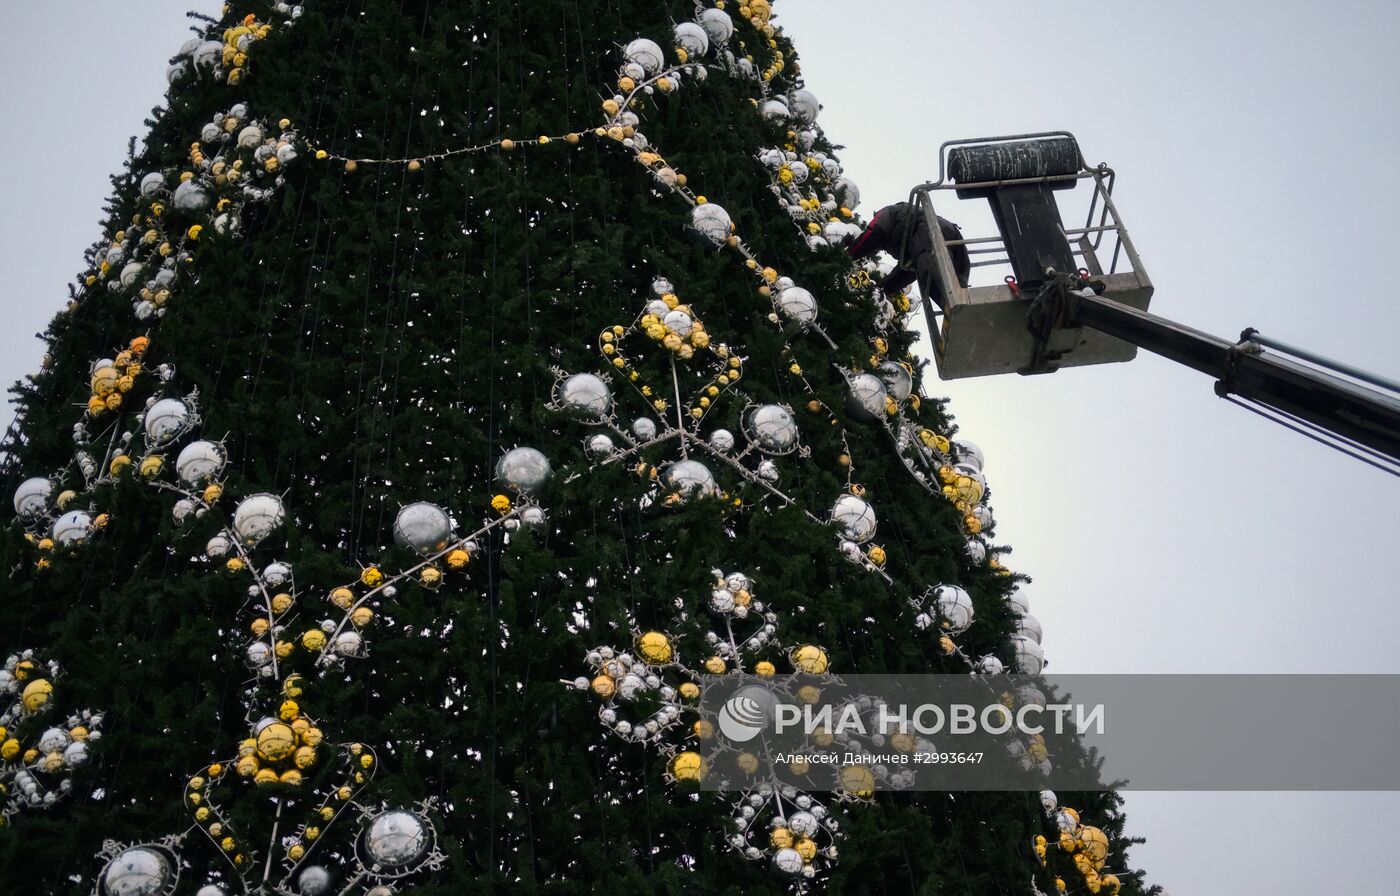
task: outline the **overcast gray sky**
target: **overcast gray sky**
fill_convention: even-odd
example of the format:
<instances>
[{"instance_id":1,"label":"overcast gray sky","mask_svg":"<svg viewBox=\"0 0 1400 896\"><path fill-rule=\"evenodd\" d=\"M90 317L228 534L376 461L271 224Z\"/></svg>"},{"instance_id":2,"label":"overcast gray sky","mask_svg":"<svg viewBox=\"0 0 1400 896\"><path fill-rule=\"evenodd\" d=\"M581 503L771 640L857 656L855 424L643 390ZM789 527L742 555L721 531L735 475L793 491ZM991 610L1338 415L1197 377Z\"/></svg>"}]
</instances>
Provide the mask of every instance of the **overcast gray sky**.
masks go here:
<instances>
[{"instance_id":1,"label":"overcast gray sky","mask_svg":"<svg viewBox=\"0 0 1400 896\"><path fill-rule=\"evenodd\" d=\"M938 144L946 139L1050 129L1073 130L1090 162L1107 161L1121 174L1116 200L1158 290L1152 310L1226 337L1247 326L1395 377L1400 310L1387 274L1400 235L1396 108L1400 108L1400 7L1380 0L1177 3L992 0L977 3L778 0L778 21L797 43L808 83L825 105L821 119L862 191L867 214L935 175ZM1399 672L1400 591L1390 556L1400 534L1400 483L1214 398L1209 378L1145 354L1127 365L931 385L951 396L963 433L984 448L1000 540L1016 547L1012 566L1037 578L1028 589L1055 672ZM165 60L187 36L186 8L217 11L216 2L148 0L99 15L90 0L51 0L10 11L11 39L0 59L0 110L12 136L0 146L0 240L7 248L0 377L6 384L36 368L42 347L31 337L62 304L84 247L94 239L107 181L150 108L163 100ZM1151 838L1134 855L1153 880L1178 893L1316 893L1375 887L1392 876L1390 856L1400 837L1400 796L1393 794L1133 794L1129 794L1129 832ZM973 226L986 217L971 207L949 215ZM1325 844L1318 856L1298 861L1298 843Z\"/></svg>"}]
</instances>

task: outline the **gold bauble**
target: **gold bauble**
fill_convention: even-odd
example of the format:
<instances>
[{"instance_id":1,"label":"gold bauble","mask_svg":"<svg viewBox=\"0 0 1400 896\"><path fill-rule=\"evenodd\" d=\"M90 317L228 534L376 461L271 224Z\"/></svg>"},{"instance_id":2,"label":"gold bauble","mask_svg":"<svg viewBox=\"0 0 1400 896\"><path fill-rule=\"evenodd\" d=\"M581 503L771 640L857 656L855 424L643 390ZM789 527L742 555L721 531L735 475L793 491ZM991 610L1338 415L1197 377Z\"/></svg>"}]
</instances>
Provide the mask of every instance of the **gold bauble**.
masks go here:
<instances>
[{"instance_id":1,"label":"gold bauble","mask_svg":"<svg viewBox=\"0 0 1400 896\"><path fill-rule=\"evenodd\" d=\"M860 765L850 765L842 768L839 776L842 788L852 795L862 799L868 799L874 796L874 777L870 770Z\"/></svg>"},{"instance_id":2,"label":"gold bauble","mask_svg":"<svg viewBox=\"0 0 1400 896\"><path fill-rule=\"evenodd\" d=\"M0 757L7 761L12 761L21 753L21 746L18 740L14 738L9 738L0 743Z\"/></svg>"},{"instance_id":3,"label":"gold bauble","mask_svg":"<svg viewBox=\"0 0 1400 896\"><path fill-rule=\"evenodd\" d=\"M775 849L791 848L794 842L794 837L790 829L783 827L779 827L771 830L769 842L771 847Z\"/></svg>"},{"instance_id":4,"label":"gold bauble","mask_svg":"<svg viewBox=\"0 0 1400 896\"><path fill-rule=\"evenodd\" d=\"M294 603L293 597L287 593L279 593L274 595L270 603L272 612L278 616L290 610Z\"/></svg>"},{"instance_id":5,"label":"gold bauble","mask_svg":"<svg viewBox=\"0 0 1400 896\"><path fill-rule=\"evenodd\" d=\"M707 765L703 757L698 753L691 751L683 751L675 755L668 764L668 769L673 777L682 782L697 782L704 778L707 771Z\"/></svg>"},{"instance_id":6,"label":"gold bauble","mask_svg":"<svg viewBox=\"0 0 1400 896\"><path fill-rule=\"evenodd\" d=\"M422 586L429 588L434 588L441 584L442 578L442 572L436 566L426 566L419 572L419 581Z\"/></svg>"},{"instance_id":7,"label":"gold bauble","mask_svg":"<svg viewBox=\"0 0 1400 896\"><path fill-rule=\"evenodd\" d=\"M446 555L445 561L449 569L456 570L460 570L466 568L470 561L470 554L465 550L459 548L451 551Z\"/></svg>"},{"instance_id":8,"label":"gold bauble","mask_svg":"<svg viewBox=\"0 0 1400 896\"><path fill-rule=\"evenodd\" d=\"M674 655L674 650L670 640L665 634L657 631L649 631L639 636L636 642L636 648L642 659L650 665L663 665L670 662Z\"/></svg>"},{"instance_id":9,"label":"gold bauble","mask_svg":"<svg viewBox=\"0 0 1400 896\"><path fill-rule=\"evenodd\" d=\"M805 704L812 705L819 701L821 694L820 689L815 686L809 684L800 688L797 694L799 700Z\"/></svg>"},{"instance_id":10,"label":"gold bauble","mask_svg":"<svg viewBox=\"0 0 1400 896\"><path fill-rule=\"evenodd\" d=\"M202 493L202 499L204 503L212 505L219 500L223 492L222 486L216 482L207 486Z\"/></svg>"},{"instance_id":11,"label":"gold bauble","mask_svg":"<svg viewBox=\"0 0 1400 896\"><path fill-rule=\"evenodd\" d=\"M225 564L225 568L230 572L239 572L244 568L245 564L241 558L237 557L230 557Z\"/></svg>"},{"instance_id":12,"label":"gold bauble","mask_svg":"<svg viewBox=\"0 0 1400 896\"><path fill-rule=\"evenodd\" d=\"M24 709L27 713L35 713L49 703L53 693L53 685L47 680L42 678L31 681L23 688L21 701Z\"/></svg>"},{"instance_id":13,"label":"gold bauble","mask_svg":"<svg viewBox=\"0 0 1400 896\"><path fill-rule=\"evenodd\" d=\"M757 771L759 764L758 758L753 754L748 752L744 752L739 754L736 761L740 770L747 774L752 774Z\"/></svg>"},{"instance_id":14,"label":"gold bauble","mask_svg":"<svg viewBox=\"0 0 1400 896\"><path fill-rule=\"evenodd\" d=\"M297 769L289 769L281 773L278 779L281 783L293 786L299 786L302 782L302 777L301 772Z\"/></svg>"},{"instance_id":15,"label":"gold bauble","mask_svg":"<svg viewBox=\"0 0 1400 896\"><path fill-rule=\"evenodd\" d=\"M683 682L678 689L679 694L683 699L690 700L696 700L700 695L700 690L699 686L692 682Z\"/></svg>"},{"instance_id":16,"label":"gold bauble","mask_svg":"<svg viewBox=\"0 0 1400 896\"><path fill-rule=\"evenodd\" d=\"M590 685L592 691L599 697L603 699L608 699L612 697L616 690L616 682L612 677L605 674L600 674L593 678Z\"/></svg>"},{"instance_id":17,"label":"gold bauble","mask_svg":"<svg viewBox=\"0 0 1400 896\"><path fill-rule=\"evenodd\" d=\"M362 606L352 611L350 618L352 625L357 628L362 628L370 624L374 618L374 611L368 607Z\"/></svg>"},{"instance_id":18,"label":"gold bauble","mask_svg":"<svg viewBox=\"0 0 1400 896\"><path fill-rule=\"evenodd\" d=\"M319 629L308 629L301 637L300 642L303 648L309 652L320 652L325 646L327 642L326 634Z\"/></svg>"},{"instance_id":19,"label":"gold bauble","mask_svg":"<svg viewBox=\"0 0 1400 896\"><path fill-rule=\"evenodd\" d=\"M279 718L285 722L290 723L297 719L300 715L300 706L295 700L287 699L280 704L278 714Z\"/></svg>"},{"instance_id":20,"label":"gold bauble","mask_svg":"<svg viewBox=\"0 0 1400 896\"><path fill-rule=\"evenodd\" d=\"M270 628L270 624L268 620L260 617L254 620L250 625L250 631L255 638L262 638L267 633Z\"/></svg>"},{"instance_id":21,"label":"gold bauble","mask_svg":"<svg viewBox=\"0 0 1400 896\"><path fill-rule=\"evenodd\" d=\"M315 747L322 743L324 737L323 733L319 728L312 726L300 734L300 738L303 743L309 746Z\"/></svg>"},{"instance_id":22,"label":"gold bauble","mask_svg":"<svg viewBox=\"0 0 1400 896\"><path fill-rule=\"evenodd\" d=\"M295 844L289 848L287 855L291 860L296 861L302 858L305 853L305 848L300 844Z\"/></svg>"},{"instance_id":23,"label":"gold bauble","mask_svg":"<svg viewBox=\"0 0 1400 896\"><path fill-rule=\"evenodd\" d=\"M294 753L293 760L297 768L305 770L311 768L316 764L317 758L315 748L304 745L297 748Z\"/></svg>"},{"instance_id":24,"label":"gold bauble","mask_svg":"<svg viewBox=\"0 0 1400 896\"><path fill-rule=\"evenodd\" d=\"M716 656L711 656L705 660L704 665L705 670L711 674L724 674L727 670L727 664L723 658Z\"/></svg>"},{"instance_id":25,"label":"gold bauble","mask_svg":"<svg viewBox=\"0 0 1400 896\"><path fill-rule=\"evenodd\" d=\"M295 748L297 739L296 734L289 725L281 722L275 722L266 726L257 734L257 753L264 760L275 762L285 759L292 754Z\"/></svg>"},{"instance_id":26,"label":"gold bauble","mask_svg":"<svg viewBox=\"0 0 1400 896\"><path fill-rule=\"evenodd\" d=\"M384 581L384 574L375 566L370 566L363 569L360 575L360 579L361 583L370 588L376 587Z\"/></svg>"},{"instance_id":27,"label":"gold bauble","mask_svg":"<svg viewBox=\"0 0 1400 896\"><path fill-rule=\"evenodd\" d=\"M829 664L828 656L822 648L814 645L802 645L794 650L790 656L791 662L798 671L810 674L823 674L827 671Z\"/></svg>"},{"instance_id":28,"label":"gold bauble","mask_svg":"<svg viewBox=\"0 0 1400 896\"><path fill-rule=\"evenodd\" d=\"M258 771L259 764L255 756L249 755L240 758L235 765L236 772L241 776L246 777L250 777Z\"/></svg>"},{"instance_id":29,"label":"gold bauble","mask_svg":"<svg viewBox=\"0 0 1400 896\"><path fill-rule=\"evenodd\" d=\"M133 466L133 460L127 455L119 452L112 460L109 466L109 472L114 477L119 476Z\"/></svg>"},{"instance_id":30,"label":"gold bauble","mask_svg":"<svg viewBox=\"0 0 1400 896\"><path fill-rule=\"evenodd\" d=\"M793 847L801 856L805 862L809 863L815 858L817 851L817 845L812 839L804 837L798 840Z\"/></svg>"},{"instance_id":31,"label":"gold bauble","mask_svg":"<svg viewBox=\"0 0 1400 896\"><path fill-rule=\"evenodd\" d=\"M1084 825L1078 831L1079 846L1083 853L1088 855L1093 862L1096 869L1102 865L1108 855L1108 839L1105 833L1097 827Z\"/></svg>"},{"instance_id":32,"label":"gold bauble","mask_svg":"<svg viewBox=\"0 0 1400 896\"><path fill-rule=\"evenodd\" d=\"M347 587L341 587L334 588L330 595L330 600L338 607L347 610L354 601L354 596L352 591Z\"/></svg>"},{"instance_id":33,"label":"gold bauble","mask_svg":"<svg viewBox=\"0 0 1400 896\"><path fill-rule=\"evenodd\" d=\"M692 726L692 732L694 736L701 740L708 740L713 738L715 729L713 723L706 719L701 719L694 722Z\"/></svg>"},{"instance_id":34,"label":"gold bauble","mask_svg":"<svg viewBox=\"0 0 1400 896\"><path fill-rule=\"evenodd\" d=\"M279 779L277 773L273 770L269 768L261 768L253 775L253 780L256 785L261 786L277 783Z\"/></svg>"}]
</instances>

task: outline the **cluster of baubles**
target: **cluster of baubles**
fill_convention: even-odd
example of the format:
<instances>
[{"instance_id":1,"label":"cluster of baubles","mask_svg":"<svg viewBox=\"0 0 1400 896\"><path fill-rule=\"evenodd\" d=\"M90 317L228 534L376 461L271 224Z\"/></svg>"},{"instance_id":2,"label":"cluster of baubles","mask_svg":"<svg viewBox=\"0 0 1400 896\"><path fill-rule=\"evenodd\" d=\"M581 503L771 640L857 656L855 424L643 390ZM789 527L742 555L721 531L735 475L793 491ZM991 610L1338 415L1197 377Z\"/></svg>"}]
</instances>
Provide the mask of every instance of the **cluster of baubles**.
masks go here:
<instances>
[{"instance_id":1,"label":"cluster of baubles","mask_svg":"<svg viewBox=\"0 0 1400 896\"><path fill-rule=\"evenodd\" d=\"M690 680L674 686L663 681L660 671L679 662L672 639L664 632L650 631L634 635L633 651L620 651L608 646L599 646L585 655L591 676L575 678L573 685L580 690L589 690L602 701L599 711L599 720L603 726L619 737L640 742L660 739L667 730L679 724L684 702L692 702L700 696L699 687ZM621 704L632 704L641 697L652 695L659 704L645 719L628 719L621 712Z\"/></svg>"},{"instance_id":2,"label":"cluster of baubles","mask_svg":"<svg viewBox=\"0 0 1400 896\"><path fill-rule=\"evenodd\" d=\"M914 382L911 364L876 357L872 372L855 371L847 374L848 394L846 408L848 415L861 423L876 423L898 414L907 403L917 408L920 402L914 391Z\"/></svg>"},{"instance_id":3,"label":"cluster of baubles","mask_svg":"<svg viewBox=\"0 0 1400 896\"><path fill-rule=\"evenodd\" d=\"M811 880L837 860L838 850L835 841L839 836L840 822L819 800L791 786L764 782L753 789L736 803L733 821L735 831L726 838L730 847L752 861L766 861L774 875L783 880Z\"/></svg>"},{"instance_id":4,"label":"cluster of baubles","mask_svg":"<svg viewBox=\"0 0 1400 896\"><path fill-rule=\"evenodd\" d=\"M273 28L250 14L235 26L224 30L221 39L194 38L182 44L166 72L167 82L172 86L178 86L197 76L207 77L233 85L240 84L247 71L249 53L254 43L266 38ZM302 6L276 2L276 11L291 19L299 18L302 13Z\"/></svg>"},{"instance_id":5,"label":"cluster of baubles","mask_svg":"<svg viewBox=\"0 0 1400 896\"><path fill-rule=\"evenodd\" d=\"M861 196L854 182L843 174L841 163L832 154L817 148L820 131L815 125L816 111L819 107L816 97L800 87L786 97L771 96L759 105L759 113L770 122L791 124L785 145L760 151L756 158L770 174L770 186L781 206L804 233L809 249L845 244L859 235L863 229L853 221Z\"/></svg>"},{"instance_id":6,"label":"cluster of baubles","mask_svg":"<svg viewBox=\"0 0 1400 896\"><path fill-rule=\"evenodd\" d=\"M90 373L90 396L87 402L88 417L97 418L110 411L117 411L123 406L123 398L134 386L137 378L143 371L142 359L149 345L149 339L142 335L131 340L128 347L112 358L101 359L93 363Z\"/></svg>"},{"instance_id":7,"label":"cluster of baubles","mask_svg":"<svg viewBox=\"0 0 1400 896\"><path fill-rule=\"evenodd\" d=\"M92 746L101 736L102 714L86 710L69 716L63 724L39 727L38 720L53 708L55 682L61 673L58 663L39 659L32 649L8 656L0 672L0 799L0 825L23 809L48 808L72 790L71 770L85 764L89 758Z\"/></svg>"},{"instance_id":8,"label":"cluster of baubles","mask_svg":"<svg viewBox=\"0 0 1400 896\"><path fill-rule=\"evenodd\" d=\"M315 767L319 761L318 750L324 739L323 733L301 709L297 701L288 696L281 704L276 717L264 717L253 726L250 736L240 743L235 769L239 776L252 779L256 785L283 784L300 785L303 773ZM198 806L197 794L205 782L198 776L189 781L190 801ZM287 678L284 691L299 689L298 679L294 676ZM365 757L372 766L373 757L365 753Z\"/></svg>"},{"instance_id":9,"label":"cluster of baubles","mask_svg":"<svg viewBox=\"0 0 1400 896\"><path fill-rule=\"evenodd\" d=\"M1064 852L1071 854L1075 868L1083 878L1084 888L1091 894L1105 893L1109 896L1118 896L1122 883L1116 874L1102 871L1108 856L1110 844L1106 833L1097 827L1082 824L1076 809L1059 806L1056 794L1048 789L1040 793L1040 803L1047 818L1053 821L1058 832L1055 843ZM1046 864L1050 842L1044 835L1036 834L1032 844L1033 852L1042 865ZM1070 889L1062 877L1056 877L1055 884L1058 892L1065 893Z\"/></svg>"}]
</instances>

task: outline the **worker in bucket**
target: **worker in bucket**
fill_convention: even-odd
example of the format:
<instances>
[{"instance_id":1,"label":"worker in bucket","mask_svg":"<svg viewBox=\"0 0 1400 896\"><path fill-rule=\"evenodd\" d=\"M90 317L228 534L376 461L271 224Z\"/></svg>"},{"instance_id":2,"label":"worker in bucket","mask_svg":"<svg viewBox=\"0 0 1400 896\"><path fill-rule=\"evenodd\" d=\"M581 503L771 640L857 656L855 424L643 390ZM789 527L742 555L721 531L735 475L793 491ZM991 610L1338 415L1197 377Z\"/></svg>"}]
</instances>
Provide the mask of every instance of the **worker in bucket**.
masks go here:
<instances>
[{"instance_id":1,"label":"worker in bucket","mask_svg":"<svg viewBox=\"0 0 1400 896\"><path fill-rule=\"evenodd\" d=\"M879 285L888 294L900 293L917 280L921 283L930 283L935 292L939 291L932 243L925 216L914 206L907 202L900 202L878 210L863 232L847 250L854 259L868 258L883 250L896 259L896 267ZM968 286L971 265L969 253L965 244L948 247L958 284ZM937 217L944 241L959 241L964 238L958 226L945 218Z\"/></svg>"}]
</instances>

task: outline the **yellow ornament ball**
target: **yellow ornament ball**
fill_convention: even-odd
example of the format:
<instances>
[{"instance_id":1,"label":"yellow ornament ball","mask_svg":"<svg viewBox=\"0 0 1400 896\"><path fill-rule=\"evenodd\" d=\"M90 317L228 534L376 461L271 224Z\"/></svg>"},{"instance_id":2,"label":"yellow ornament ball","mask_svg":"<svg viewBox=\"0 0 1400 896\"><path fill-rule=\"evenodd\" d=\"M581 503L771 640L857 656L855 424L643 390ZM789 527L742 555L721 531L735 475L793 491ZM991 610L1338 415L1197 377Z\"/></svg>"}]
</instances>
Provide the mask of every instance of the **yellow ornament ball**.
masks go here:
<instances>
[{"instance_id":1,"label":"yellow ornament ball","mask_svg":"<svg viewBox=\"0 0 1400 896\"><path fill-rule=\"evenodd\" d=\"M302 647L306 650L314 653L319 652L325 647L327 640L325 633L318 629L311 629L302 634L300 641Z\"/></svg>"},{"instance_id":2,"label":"yellow ornament ball","mask_svg":"<svg viewBox=\"0 0 1400 896\"><path fill-rule=\"evenodd\" d=\"M202 494L203 503L212 505L219 500L223 492L222 486L217 483L213 483L206 487Z\"/></svg>"},{"instance_id":3,"label":"yellow ornament ball","mask_svg":"<svg viewBox=\"0 0 1400 896\"><path fill-rule=\"evenodd\" d=\"M1094 863L1095 868L1099 867L1106 859L1108 852L1108 839L1105 833L1099 828L1085 825L1081 827L1078 833L1079 847Z\"/></svg>"},{"instance_id":4,"label":"yellow ornament ball","mask_svg":"<svg viewBox=\"0 0 1400 896\"><path fill-rule=\"evenodd\" d=\"M301 740L306 745L314 747L322 743L324 736L320 729L313 726L300 734Z\"/></svg>"},{"instance_id":5,"label":"yellow ornament ball","mask_svg":"<svg viewBox=\"0 0 1400 896\"><path fill-rule=\"evenodd\" d=\"M293 756L293 761L297 768L305 770L311 768L316 764L317 756L314 747L303 745L296 749Z\"/></svg>"},{"instance_id":6,"label":"yellow ornament ball","mask_svg":"<svg viewBox=\"0 0 1400 896\"><path fill-rule=\"evenodd\" d=\"M133 466L133 461L127 454L118 453L112 460L109 466L109 472L114 477L121 475Z\"/></svg>"},{"instance_id":7,"label":"yellow ornament ball","mask_svg":"<svg viewBox=\"0 0 1400 896\"><path fill-rule=\"evenodd\" d=\"M675 779L682 782L697 782L703 779L707 772L707 764L703 757L698 753L691 751L683 751L675 755L668 764L668 770Z\"/></svg>"},{"instance_id":8,"label":"yellow ornament ball","mask_svg":"<svg viewBox=\"0 0 1400 896\"><path fill-rule=\"evenodd\" d=\"M236 772L243 777L250 777L258 771L259 765L256 757L250 755L241 757L237 762L235 766Z\"/></svg>"},{"instance_id":9,"label":"yellow ornament ball","mask_svg":"<svg viewBox=\"0 0 1400 896\"><path fill-rule=\"evenodd\" d=\"M260 758L273 762L278 762L291 756L295 749L297 740L296 734L290 726L281 722L275 722L265 726L257 735L257 751Z\"/></svg>"},{"instance_id":10,"label":"yellow ornament ball","mask_svg":"<svg viewBox=\"0 0 1400 896\"><path fill-rule=\"evenodd\" d=\"M674 651L671 641L665 634L657 631L649 631L639 636L636 643L637 650L644 661L651 665L663 665L669 663L673 659Z\"/></svg>"},{"instance_id":11,"label":"yellow ornament ball","mask_svg":"<svg viewBox=\"0 0 1400 896\"><path fill-rule=\"evenodd\" d=\"M354 596L352 591L347 587L342 586L332 590L330 597L331 602L342 609L348 609L354 601Z\"/></svg>"},{"instance_id":12,"label":"yellow ornament ball","mask_svg":"<svg viewBox=\"0 0 1400 896\"><path fill-rule=\"evenodd\" d=\"M718 656L711 656L704 661L704 668L708 673L717 675L724 674L727 670L727 665L724 659Z\"/></svg>"},{"instance_id":13,"label":"yellow ornament ball","mask_svg":"<svg viewBox=\"0 0 1400 896\"><path fill-rule=\"evenodd\" d=\"M350 619L353 626L357 628L363 628L368 625L373 621L375 614L369 607L362 606L355 609L350 615Z\"/></svg>"},{"instance_id":14,"label":"yellow ornament ball","mask_svg":"<svg viewBox=\"0 0 1400 896\"><path fill-rule=\"evenodd\" d=\"M48 704L53 694L53 686L48 680L40 678L29 682L22 691L21 702L25 712L31 713L37 712Z\"/></svg>"},{"instance_id":15,"label":"yellow ornament ball","mask_svg":"<svg viewBox=\"0 0 1400 896\"><path fill-rule=\"evenodd\" d=\"M419 572L419 581L422 586L429 588L433 588L439 586L442 580L442 572L436 566L426 566Z\"/></svg>"},{"instance_id":16,"label":"yellow ornament ball","mask_svg":"<svg viewBox=\"0 0 1400 896\"><path fill-rule=\"evenodd\" d=\"M250 631L255 638L260 638L267 634L270 628L270 624L268 620L260 617L254 620L250 625Z\"/></svg>"},{"instance_id":17,"label":"yellow ornament ball","mask_svg":"<svg viewBox=\"0 0 1400 896\"><path fill-rule=\"evenodd\" d=\"M590 684L591 690L599 697L603 699L610 699L616 691L616 681L610 676L605 674L601 674L594 677Z\"/></svg>"},{"instance_id":18,"label":"yellow ornament ball","mask_svg":"<svg viewBox=\"0 0 1400 896\"><path fill-rule=\"evenodd\" d=\"M384 574L375 566L370 566L363 569L360 575L360 581L367 587L376 587L384 581Z\"/></svg>"},{"instance_id":19,"label":"yellow ornament ball","mask_svg":"<svg viewBox=\"0 0 1400 896\"><path fill-rule=\"evenodd\" d=\"M284 722L291 723L297 719L300 715L300 706L295 700L287 699L280 704L278 714L279 718Z\"/></svg>"},{"instance_id":20,"label":"yellow ornament ball","mask_svg":"<svg viewBox=\"0 0 1400 896\"><path fill-rule=\"evenodd\" d=\"M470 561L470 554L464 549L459 548L451 551L446 555L445 561L449 569L456 570L460 570L466 568Z\"/></svg>"},{"instance_id":21,"label":"yellow ornament ball","mask_svg":"<svg viewBox=\"0 0 1400 896\"><path fill-rule=\"evenodd\" d=\"M683 682L678 689L678 693L684 700L696 700L700 695L700 687L693 682Z\"/></svg>"},{"instance_id":22,"label":"yellow ornament ball","mask_svg":"<svg viewBox=\"0 0 1400 896\"><path fill-rule=\"evenodd\" d=\"M880 545L876 545L869 548L868 557L870 562L876 566L883 566L887 558L886 552Z\"/></svg>"},{"instance_id":23,"label":"yellow ornament ball","mask_svg":"<svg viewBox=\"0 0 1400 896\"><path fill-rule=\"evenodd\" d=\"M846 792L858 798L869 799L873 797L874 789L874 777L871 771L862 765L850 765L842 768L839 775L841 786Z\"/></svg>"},{"instance_id":24,"label":"yellow ornament ball","mask_svg":"<svg viewBox=\"0 0 1400 896\"><path fill-rule=\"evenodd\" d=\"M497 494L491 500L491 507L499 513L505 513L509 511L512 505L509 497L502 494Z\"/></svg>"},{"instance_id":25,"label":"yellow ornament ball","mask_svg":"<svg viewBox=\"0 0 1400 896\"><path fill-rule=\"evenodd\" d=\"M0 757L7 761L12 761L21 753L21 746L18 740L14 738L7 738L0 746Z\"/></svg>"},{"instance_id":26,"label":"yellow ornament ball","mask_svg":"<svg viewBox=\"0 0 1400 896\"><path fill-rule=\"evenodd\" d=\"M264 786L277 783L279 779L278 774L273 770L269 768L259 768L253 777L254 783L259 786Z\"/></svg>"},{"instance_id":27,"label":"yellow ornament ball","mask_svg":"<svg viewBox=\"0 0 1400 896\"><path fill-rule=\"evenodd\" d=\"M293 597L287 593L279 593L274 595L270 603L271 609L274 614L280 615L290 610L294 603Z\"/></svg>"},{"instance_id":28,"label":"yellow ornament ball","mask_svg":"<svg viewBox=\"0 0 1400 896\"><path fill-rule=\"evenodd\" d=\"M692 728L692 734L700 740L709 740L713 738L715 730L713 723L705 719L700 719L693 723Z\"/></svg>"},{"instance_id":29,"label":"yellow ornament ball","mask_svg":"<svg viewBox=\"0 0 1400 896\"><path fill-rule=\"evenodd\" d=\"M301 772L297 769L288 769L279 776L280 783L298 787L302 782L302 777Z\"/></svg>"},{"instance_id":30,"label":"yellow ornament ball","mask_svg":"<svg viewBox=\"0 0 1400 896\"><path fill-rule=\"evenodd\" d=\"M791 848L794 843L794 837L790 829L783 827L778 827L771 830L769 841L770 846L775 849L780 849Z\"/></svg>"},{"instance_id":31,"label":"yellow ornament ball","mask_svg":"<svg viewBox=\"0 0 1400 896\"><path fill-rule=\"evenodd\" d=\"M809 674L823 674L827 671L829 664L828 654L821 648L814 645L804 645L795 649L790 656L792 664L798 671Z\"/></svg>"},{"instance_id":32,"label":"yellow ornament ball","mask_svg":"<svg viewBox=\"0 0 1400 896\"><path fill-rule=\"evenodd\" d=\"M291 860L296 861L302 858L305 853L305 848L300 844L295 844L289 848L287 855Z\"/></svg>"},{"instance_id":33,"label":"yellow ornament ball","mask_svg":"<svg viewBox=\"0 0 1400 896\"><path fill-rule=\"evenodd\" d=\"M754 754L747 752L743 752L737 757L736 762L741 771L750 775L756 772L759 766L759 760Z\"/></svg>"},{"instance_id":34,"label":"yellow ornament ball","mask_svg":"<svg viewBox=\"0 0 1400 896\"><path fill-rule=\"evenodd\" d=\"M809 684L799 688L797 695L800 701L805 704L810 705L817 703L820 699L821 693L820 689L815 686Z\"/></svg>"},{"instance_id":35,"label":"yellow ornament ball","mask_svg":"<svg viewBox=\"0 0 1400 896\"><path fill-rule=\"evenodd\" d=\"M817 851L817 845L812 839L804 837L798 840L793 847L805 861L809 863L815 858Z\"/></svg>"},{"instance_id":36,"label":"yellow ornament ball","mask_svg":"<svg viewBox=\"0 0 1400 896\"><path fill-rule=\"evenodd\" d=\"M773 663L766 661L761 661L754 666L754 673L761 677L770 677L776 674L776 669Z\"/></svg>"},{"instance_id":37,"label":"yellow ornament ball","mask_svg":"<svg viewBox=\"0 0 1400 896\"><path fill-rule=\"evenodd\" d=\"M233 557L227 560L224 567L230 572L240 572L245 566L244 562L241 558Z\"/></svg>"}]
</instances>

